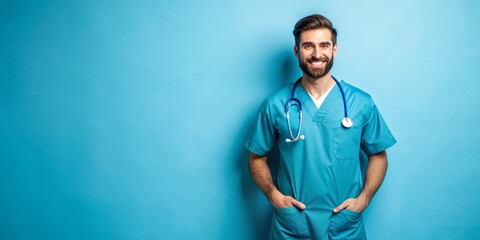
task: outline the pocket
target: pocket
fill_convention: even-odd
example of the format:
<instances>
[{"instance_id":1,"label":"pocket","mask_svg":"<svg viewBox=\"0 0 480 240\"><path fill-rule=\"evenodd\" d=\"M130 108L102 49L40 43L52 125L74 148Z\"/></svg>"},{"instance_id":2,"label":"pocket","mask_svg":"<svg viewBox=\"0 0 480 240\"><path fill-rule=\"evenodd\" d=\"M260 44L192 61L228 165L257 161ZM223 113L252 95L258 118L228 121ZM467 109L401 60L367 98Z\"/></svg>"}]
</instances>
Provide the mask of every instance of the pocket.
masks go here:
<instances>
[{"instance_id":1,"label":"pocket","mask_svg":"<svg viewBox=\"0 0 480 240\"><path fill-rule=\"evenodd\" d=\"M361 132L362 128L359 126L350 128L346 128L342 127L334 129L333 151L335 156L338 160L344 160L359 159L360 150Z\"/></svg>"},{"instance_id":2,"label":"pocket","mask_svg":"<svg viewBox=\"0 0 480 240\"><path fill-rule=\"evenodd\" d=\"M355 212L345 209L338 213L333 215L330 223L329 230L329 235L332 240L339 239L366 239L366 235L364 227L361 213Z\"/></svg>"},{"instance_id":3,"label":"pocket","mask_svg":"<svg viewBox=\"0 0 480 240\"><path fill-rule=\"evenodd\" d=\"M296 208L297 207L291 206L293 207L275 209L274 216L274 223L273 230L278 234L274 234L279 236L283 239L291 237L303 239L301 238L310 238L310 234L309 229L307 224L305 212Z\"/></svg>"}]
</instances>

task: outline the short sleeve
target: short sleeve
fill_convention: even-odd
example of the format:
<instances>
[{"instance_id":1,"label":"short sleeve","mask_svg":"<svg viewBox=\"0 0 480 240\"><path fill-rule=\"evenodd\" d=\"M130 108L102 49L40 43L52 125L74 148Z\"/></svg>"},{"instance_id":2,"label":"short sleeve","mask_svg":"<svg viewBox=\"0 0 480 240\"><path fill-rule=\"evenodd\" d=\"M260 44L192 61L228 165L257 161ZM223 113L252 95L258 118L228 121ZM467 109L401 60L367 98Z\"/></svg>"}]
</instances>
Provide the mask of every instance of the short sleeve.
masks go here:
<instances>
[{"instance_id":1,"label":"short sleeve","mask_svg":"<svg viewBox=\"0 0 480 240\"><path fill-rule=\"evenodd\" d=\"M272 150L275 146L276 140L278 135L273 123L271 115L271 111L267 98L262 104L262 105L258 111L257 117L253 127L251 130L246 142L245 147L251 152L258 155L263 156L267 156Z\"/></svg>"},{"instance_id":2,"label":"short sleeve","mask_svg":"<svg viewBox=\"0 0 480 240\"><path fill-rule=\"evenodd\" d=\"M366 121L364 123L362 131L361 147L364 152L368 155L372 155L383 151L392 146L396 143L396 140L390 131L373 101L369 109L367 109Z\"/></svg>"}]
</instances>

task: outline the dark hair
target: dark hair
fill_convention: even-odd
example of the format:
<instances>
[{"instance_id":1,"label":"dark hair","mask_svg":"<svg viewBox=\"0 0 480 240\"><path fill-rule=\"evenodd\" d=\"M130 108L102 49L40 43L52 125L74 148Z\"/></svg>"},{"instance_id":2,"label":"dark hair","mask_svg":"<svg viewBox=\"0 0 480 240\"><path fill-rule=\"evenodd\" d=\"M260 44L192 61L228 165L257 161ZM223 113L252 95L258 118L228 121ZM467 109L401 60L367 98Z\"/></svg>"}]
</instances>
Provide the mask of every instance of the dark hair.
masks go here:
<instances>
[{"instance_id":1,"label":"dark hair","mask_svg":"<svg viewBox=\"0 0 480 240\"><path fill-rule=\"evenodd\" d=\"M294 28L293 32L295 39L295 45L299 48L300 34L303 32L307 30L318 29L325 28L330 30L332 37L333 46L335 46L337 41L337 32L330 20L323 16L319 14L312 14L314 15L307 16L299 20L296 24Z\"/></svg>"}]
</instances>

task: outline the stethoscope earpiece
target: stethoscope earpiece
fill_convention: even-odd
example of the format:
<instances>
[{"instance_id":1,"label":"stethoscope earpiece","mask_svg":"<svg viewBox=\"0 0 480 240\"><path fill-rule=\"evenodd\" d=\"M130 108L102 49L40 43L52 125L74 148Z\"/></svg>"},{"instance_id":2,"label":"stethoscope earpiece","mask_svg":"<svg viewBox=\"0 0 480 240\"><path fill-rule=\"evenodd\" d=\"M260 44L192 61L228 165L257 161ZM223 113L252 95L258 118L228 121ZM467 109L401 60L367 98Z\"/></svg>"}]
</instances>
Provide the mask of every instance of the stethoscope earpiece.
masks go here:
<instances>
[{"instance_id":1,"label":"stethoscope earpiece","mask_svg":"<svg viewBox=\"0 0 480 240\"><path fill-rule=\"evenodd\" d=\"M287 122L287 126L290 134L290 138L285 139L285 142L289 143L291 142L295 142L299 140L304 140L305 136L301 135L302 121L303 121L302 116L302 106L301 101L297 98L295 98L295 91L302 78L301 78L296 81L294 85L291 93L291 97L287 100L284 106ZM344 117L341 122L342 126L348 129L352 127L353 123L352 119L348 117L346 102L346 98L343 89L336 78L332 76L337 86L339 87L342 97L344 109ZM294 136L291 128L290 119L290 115L289 111L291 105L297 105L299 112L299 127L296 136ZM294 104L289 104L292 103Z\"/></svg>"},{"instance_id":2,"label":"stethoscope earpiece","mask_svg":"<svg viewBox=\"0 0 480 240\"><path fill-rule=\"evenodd\" d=\"M290 142L294 142L300 140L304 140L305 138L305 136L304 135L300 135L298 138L288 139L290 138L285 139L285 142L290 143Z\"/></svg>"}]
</instances>

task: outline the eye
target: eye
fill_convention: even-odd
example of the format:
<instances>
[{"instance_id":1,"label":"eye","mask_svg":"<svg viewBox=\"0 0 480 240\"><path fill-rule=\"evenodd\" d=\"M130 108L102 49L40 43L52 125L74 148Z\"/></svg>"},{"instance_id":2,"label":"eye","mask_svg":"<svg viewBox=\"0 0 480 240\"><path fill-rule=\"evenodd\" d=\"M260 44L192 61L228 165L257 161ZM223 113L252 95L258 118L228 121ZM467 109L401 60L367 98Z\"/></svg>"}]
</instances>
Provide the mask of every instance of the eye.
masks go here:
<instances>
[{"instance_id":1,"label":"eye","mask_svg":"<svg viewBox=\"0 0 480 240\"><path fill-rule=\"evenodd\" d=\"M304 49L307 49L308 50L312 48L312 46L310 45L304 45Z\"/></svg>"},{"instance_id":2,"label":"eye","mask_svg":"<svg viewBox=\"0 0 480 240\"><path fill-rule=\"evenodd\" d=\"M324 49L328 49L330 45L331 44L326 43L322 43L324 44L321 44L321 48Z\"/></svg>"}]
</instances>

